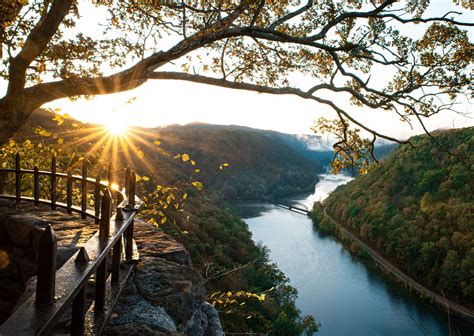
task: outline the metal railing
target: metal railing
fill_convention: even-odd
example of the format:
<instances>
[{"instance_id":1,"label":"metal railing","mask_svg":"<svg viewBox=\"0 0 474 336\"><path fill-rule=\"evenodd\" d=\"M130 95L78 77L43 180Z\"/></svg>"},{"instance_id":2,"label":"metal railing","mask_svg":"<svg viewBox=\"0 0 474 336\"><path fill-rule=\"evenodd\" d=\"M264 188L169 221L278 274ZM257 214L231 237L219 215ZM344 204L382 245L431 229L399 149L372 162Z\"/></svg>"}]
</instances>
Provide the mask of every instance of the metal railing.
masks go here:
<instances>
[{"instance_id":1,"label":"metal railing","mask_svg":"<svg viewBox=\"0 0 474 336\"><path fill-rule=\"evenodd\" d=\"M9 195L0 190L0 198L13 199L19 204L24 201L50 205L52 209L63 208L69 213L79 212L82 218L92 217L99 225L99 229L60 269L56 270L57 248L57 240L52 225L47 226L40 239L38 251L38 268L35 293L29 296L0 328L0 335L46 335L52 332L61 315L72 305L70 335L101 334L110 318L114 306L125 284L132 272L134 264L132 260L136 251L133 239L133 225L135 216L139 212L142 202L135 196L136 188L136 175L127 168L125 172L123 188L114 187L112 169L109 165L108 182L87 177L87 166L84 161L81 176L57 172L56 159L53 155L51 171L41 171L35 166L33 170L21 169L20 162L20 154L15 156L15 168L1 168L0 174L15 174L14 195ZM50 195L49 199L40 198L40 175L49 177ZM25 174L32 174L32 197L22 195L22 179ZM61 177L66 179L66 202L58 202L58 181ZM73 182L80 182L80 205L74 205ZM88 208L88 189L93 185L93 209ZM86 286L94 286L94 297L89 300L86 294ZM112 255L110 271L108 266L109 253Z\"/></svg>"}]
</instances>

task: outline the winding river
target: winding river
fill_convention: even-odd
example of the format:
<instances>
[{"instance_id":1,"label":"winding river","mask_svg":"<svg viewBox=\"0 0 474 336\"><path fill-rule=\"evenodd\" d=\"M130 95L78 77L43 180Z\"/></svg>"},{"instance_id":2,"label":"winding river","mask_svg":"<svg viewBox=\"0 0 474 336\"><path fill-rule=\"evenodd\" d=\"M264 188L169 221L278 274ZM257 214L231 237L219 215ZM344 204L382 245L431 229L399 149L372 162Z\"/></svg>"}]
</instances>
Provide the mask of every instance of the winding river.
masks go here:
<instances>
[{"instance_id":1,"label":"winding river","mask_svg":"<svg viewBox=\"0 0 474 336\"><path fill-rule=\"evenodd\" d=\"M405 291L376 269L367 266L354 257L332 238L321 234L314 227L309 217L267 204L246 204L239 207L242 216L247 223L255 241L262 243L270 249L270 257L290 279L290 283L298 290L297 305L304 315L312 314L321 325L320 330L316 335L326 336L365 335L402 336L419 335L442 336L449 335L448 315L440 309L424 302L415 295ZM316 185L314 193L302 199L294 199L311 207L314 201L322 200L339 185L346 183L352 179L347 176L320 175L320 182ZM451 335L474 335L474 326L451 316Z\"/></svg>"}]
</instances>

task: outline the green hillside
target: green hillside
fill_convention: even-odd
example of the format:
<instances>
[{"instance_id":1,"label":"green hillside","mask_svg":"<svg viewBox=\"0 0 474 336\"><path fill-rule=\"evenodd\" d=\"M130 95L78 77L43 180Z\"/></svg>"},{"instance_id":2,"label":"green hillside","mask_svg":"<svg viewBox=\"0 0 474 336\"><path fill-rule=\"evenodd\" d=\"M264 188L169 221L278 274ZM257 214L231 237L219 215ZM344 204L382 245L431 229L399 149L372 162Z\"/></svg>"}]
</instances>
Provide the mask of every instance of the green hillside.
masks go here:
<instances>
[{"instance_id":1,"label":"green hillside","mask_svg":"<svg viewBox=\"0 0 474 336\"><path fill-rule=\"evenodd\" d=\"M317 180L317 174L322 172L322 166L302 155L277 137L269 135L263 131L242 127L192 124L184 126L177 126L155 129L157 137L162 142L161 147L170 152L179 153L188 153L199 165L201 169L201 181L212 189L219 190L223 197L230 200L239 199L253 199L276 198L311 190ZM222 163L228 163L229 167L222 169L218 169Z\"/></svg>"},{"instance_id":2,"label":"green hillside","mask_svg":"<svg viewBox=\"0 0 474 336\"><path fill-rule=\"evenodd\" d=\"M129 164L142 175L146 175L161 183L178 178L186 178L198 168L197 178L209 189L218 190L222 197L229 200L243 199L248 200L257 200L277 198L312 190L317 180L317 175L323 171L323 164L307 157L302 149L297 150L282 139L282 136L293 137L276 132L258 130L246 127L199 124L191 124L183 126L172 126L151 129L131 128L128 137L135 148L129 148L130 152L136 151L128 156L124 156L124 148L118 147L118 160ZM43 128L66 139L65 141L79 142L78 151L88 151L98 139L92 138L88 141L80 141L87 136L79 130L88 128L97 130L97 126L83 124L68 118L59 127L50 112L39 110L32 116L22 132L22 137L32 139L38 138L31 133L32 126ZM180 161L175 159L175 155L187 153L196 165L185 168ZM137 156L137 151L141 151L143 155ZM224 163L228 163L227 167L220 167ZM308 154L316 152L307 150ZM161 144L155 145L156 140ZM104 158L105 162L111 158Z\"/></svg>"},{"instance_id":3,"label":"green hillside","mask_svg":"<svg viewBox=\"0 0 474 336\"><path fill-rule=\"evenodd\" d=\"M426 136L419 136L412 139L417 148L402 146L386 159L382 166L369 173L335 190L324 203L329 214L351 229L370 245L378 250L411 276L439 293L443 291L447 296L471 306L474 300L474 211L473 194L474 172L474 128L448 132L440 132L435 136L441 144L456 155L452 155L442 149Z\"/></svg>"}]
</instances>

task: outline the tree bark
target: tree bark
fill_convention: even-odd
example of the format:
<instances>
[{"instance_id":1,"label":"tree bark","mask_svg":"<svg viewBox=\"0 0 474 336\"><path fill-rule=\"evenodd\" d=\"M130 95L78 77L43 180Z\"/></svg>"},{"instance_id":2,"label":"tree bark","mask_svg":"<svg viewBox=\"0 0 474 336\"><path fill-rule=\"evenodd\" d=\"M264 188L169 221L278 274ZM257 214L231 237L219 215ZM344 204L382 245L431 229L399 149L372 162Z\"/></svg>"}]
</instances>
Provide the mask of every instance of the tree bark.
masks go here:
<instances>
[{"instance_id":1,"label":"tree bark","mask_svg":"<svg viewBox=\"0 0 474 336\"><path fill-rule=\"evenodd\" d=\"M0 101L0 145L5 143L24 125L27 119L31 114L33 110L28 110L24 108L23 99L19 99L16 101L7 101L5 98Z\"/></svg>"}]
</instances>

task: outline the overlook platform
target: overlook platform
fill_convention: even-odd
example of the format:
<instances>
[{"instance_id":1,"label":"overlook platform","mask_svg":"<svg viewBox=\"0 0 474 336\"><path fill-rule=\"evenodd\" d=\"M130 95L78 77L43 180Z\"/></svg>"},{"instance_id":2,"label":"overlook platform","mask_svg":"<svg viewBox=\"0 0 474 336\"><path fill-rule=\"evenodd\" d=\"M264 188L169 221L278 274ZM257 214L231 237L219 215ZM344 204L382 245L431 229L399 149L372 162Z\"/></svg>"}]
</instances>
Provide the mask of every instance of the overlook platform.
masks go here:
<instances>
[{"instance_id":1,"label":"overlook platform","mask_svg":"<svg viewBox=\"0 0 474 336\"><path fill-rule=\"evenodd\" d=\"M80 214L67 214L65 210L54 210L44 205L36 206L26 202L18 205L13 201L0 199L0 325L8 318L20 297L26 288L28 280L38 272L36 262L38 254L38 247L40 239L45 227L50 224L56 233L58 248L57 268L59 269L66 261L98 231L99 227L92 218L82 219Z\"/></svg>"}]
</instances>

